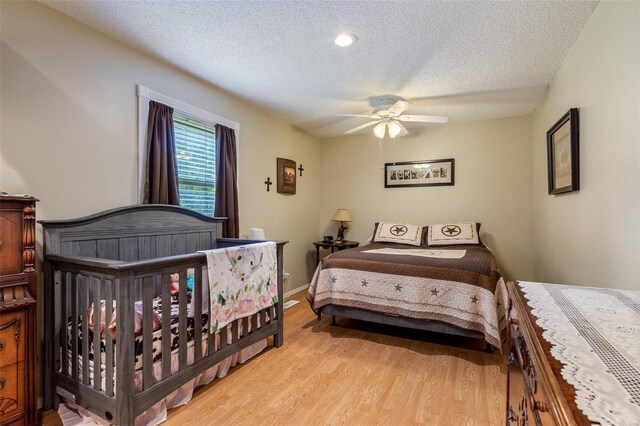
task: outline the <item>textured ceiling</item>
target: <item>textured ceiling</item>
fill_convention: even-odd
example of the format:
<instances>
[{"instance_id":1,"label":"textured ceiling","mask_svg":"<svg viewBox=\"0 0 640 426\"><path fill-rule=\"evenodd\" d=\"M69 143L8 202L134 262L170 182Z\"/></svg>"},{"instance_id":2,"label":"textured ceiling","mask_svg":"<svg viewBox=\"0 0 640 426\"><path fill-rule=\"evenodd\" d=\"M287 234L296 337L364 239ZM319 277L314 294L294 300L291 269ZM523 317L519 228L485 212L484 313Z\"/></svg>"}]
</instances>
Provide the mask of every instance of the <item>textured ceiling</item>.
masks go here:
<instances>
[{"instance_id":1,"label":"textured ceiling","mask_svg":"<svg viewBox=\"0 0 640 426\"><path fill-rule=\"evenodd\" d=\"M446 115L454 122L522 115L533 111L559 66L597 5L596 1L530 1L526 2L468 1L404 1L400 2L346 1L235 1L227 2L125 1L42 1L47 5L110 36L175 65L199 77L255 103L276 111L292 124L318 137L335 136L366 121L356 118L335 117L334 114L371 112L370 99L386 94L398 95L412 102L407 114ZM355 34L359 41L349 48L337 48L332 40L342 30Z\"/></svg>"}]
</instances>

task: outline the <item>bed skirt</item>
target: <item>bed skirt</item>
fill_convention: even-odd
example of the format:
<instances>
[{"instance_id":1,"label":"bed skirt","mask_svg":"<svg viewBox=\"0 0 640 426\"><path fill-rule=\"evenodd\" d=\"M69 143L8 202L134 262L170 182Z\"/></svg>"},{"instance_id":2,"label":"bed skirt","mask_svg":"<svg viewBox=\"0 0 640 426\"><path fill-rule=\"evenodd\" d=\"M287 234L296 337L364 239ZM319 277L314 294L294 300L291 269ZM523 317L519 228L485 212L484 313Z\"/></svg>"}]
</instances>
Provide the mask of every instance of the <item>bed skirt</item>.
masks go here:
<instances>
[{"instance_id":1,"label":"bed skirt","mask_svg":"<svg viewBox=\"0 0 640 426\"><path fill-rule=\"evenodd\" d=\"M238 364L242 364L260 353L267 347L267 339L255 343L241 350L197 376L136 417L135 426L154 425L162 423L167 419L167 410L186 404L192 399L193 392L196 387L207 385L217 377L221 378L225 377L230 369ZM59 405L58 412L64 426L91 425L110 426L110 422L81 407L69 402ZM154 377L162 377L162 362L155 362L153 370ZM179 363L178 358L178 352L171 354L172 370L177 369ZM142 384L142 370L136 372L136 389L141 388ZM193 344L188 347L188 364L192 364L194 353ZM206 340L203 340L203 352L206 348Z\"/></svg>"}]
</instances>

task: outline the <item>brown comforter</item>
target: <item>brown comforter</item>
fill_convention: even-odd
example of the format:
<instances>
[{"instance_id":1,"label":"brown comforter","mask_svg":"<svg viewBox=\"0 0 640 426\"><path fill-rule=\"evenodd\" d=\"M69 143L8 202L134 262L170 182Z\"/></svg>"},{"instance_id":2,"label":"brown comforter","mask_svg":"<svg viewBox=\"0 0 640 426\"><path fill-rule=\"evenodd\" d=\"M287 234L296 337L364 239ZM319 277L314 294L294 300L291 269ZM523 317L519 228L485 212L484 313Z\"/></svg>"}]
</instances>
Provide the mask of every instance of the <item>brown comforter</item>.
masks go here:
<instances>
[{"instance_id":1,"label":"brown comforter","mask_svg":"<svg viewBox=\"0 0 640 426\"><path fill-rule=\"evenodd\" d=\"M501 348L506 329L505 308L507 304L507 293L491 252L483 246L460 245L424 249L406 245L373 243L358 248L340 251L324 258L315 273L306 297L314 311L326 305L335 305L362 309L410 318L440 321L466 329L483 333L487 342L497 348ZM424 250L424 254L443 255L445 250L464 251L464 256L458 259L367 252L383 248L410 250Z\"/></svg>"}]
</instances>

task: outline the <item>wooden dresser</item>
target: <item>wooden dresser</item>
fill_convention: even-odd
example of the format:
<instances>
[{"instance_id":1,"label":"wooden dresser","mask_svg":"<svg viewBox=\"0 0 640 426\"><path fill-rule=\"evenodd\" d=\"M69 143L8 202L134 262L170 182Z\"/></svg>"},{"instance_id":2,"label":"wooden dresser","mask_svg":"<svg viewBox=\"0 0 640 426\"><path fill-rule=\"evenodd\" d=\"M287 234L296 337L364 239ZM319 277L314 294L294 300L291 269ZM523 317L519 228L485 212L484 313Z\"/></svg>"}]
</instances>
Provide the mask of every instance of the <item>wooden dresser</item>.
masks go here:
<instances>
[{"instance_id":1,"label":"wooden dresser","mask_svg":"<svg viewBox=\"0 0 640 426\"><path fill-rule=\"evenodd\" d=\"M537 324L530 307L518 283L509 282L507 286L510 300L508 313L509 327L508 384L507 425L588 425L592 424L577 406L575 402L575 390L561 375L562 364L551 355L551 346L542 336L543 330Z\"/></svg>"},{"instance_id":2,"label":"wooden dresser","mask_svg":"<svg viewBox=\"0 0 640 426\"><path fill-rule=\"evenodd\" d=\"M36 301L37 279L35 267L35 204L38 200L32 197L0 195L0 425L31 425L37 423L36 394L35 342L36 336Z\"/></svg>"}]
</instances>

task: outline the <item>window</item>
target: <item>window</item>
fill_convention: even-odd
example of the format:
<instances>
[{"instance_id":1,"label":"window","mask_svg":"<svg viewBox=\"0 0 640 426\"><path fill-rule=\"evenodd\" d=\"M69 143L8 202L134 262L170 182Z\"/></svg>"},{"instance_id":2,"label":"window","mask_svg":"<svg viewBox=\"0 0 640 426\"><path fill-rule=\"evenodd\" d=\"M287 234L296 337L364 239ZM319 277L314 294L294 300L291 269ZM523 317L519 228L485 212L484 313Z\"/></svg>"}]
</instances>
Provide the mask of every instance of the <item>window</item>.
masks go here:
<instances>
[{"instance_id":1,"label":"window","mask_svg":"<svg viewBox=\"0 0 640 426\"><path fill-rule=\"evenodd\" d=\"M215 125L219 124L234 130L236 135L236 144L239 144L239 123L230 120L163 94L141 85L137 85L138 106L138 200L141 205L144 200L146 173L149 102L155 101L174 108L174 127L178 168L178 175L181 206L192 209L210 217L214 214L216 171Z\"/></svg>"},{"instance_id":2,"label":"window","mask_svg":"<svg viewBox=\"0 0 640 426\"><path fill-rule=\"evenodd\" d=\"M173 115L177 159L180 205L210 217L214 215L216 165L215 127L210 124L190 117L175 110Z\"/></svg>"}]
</instances>

